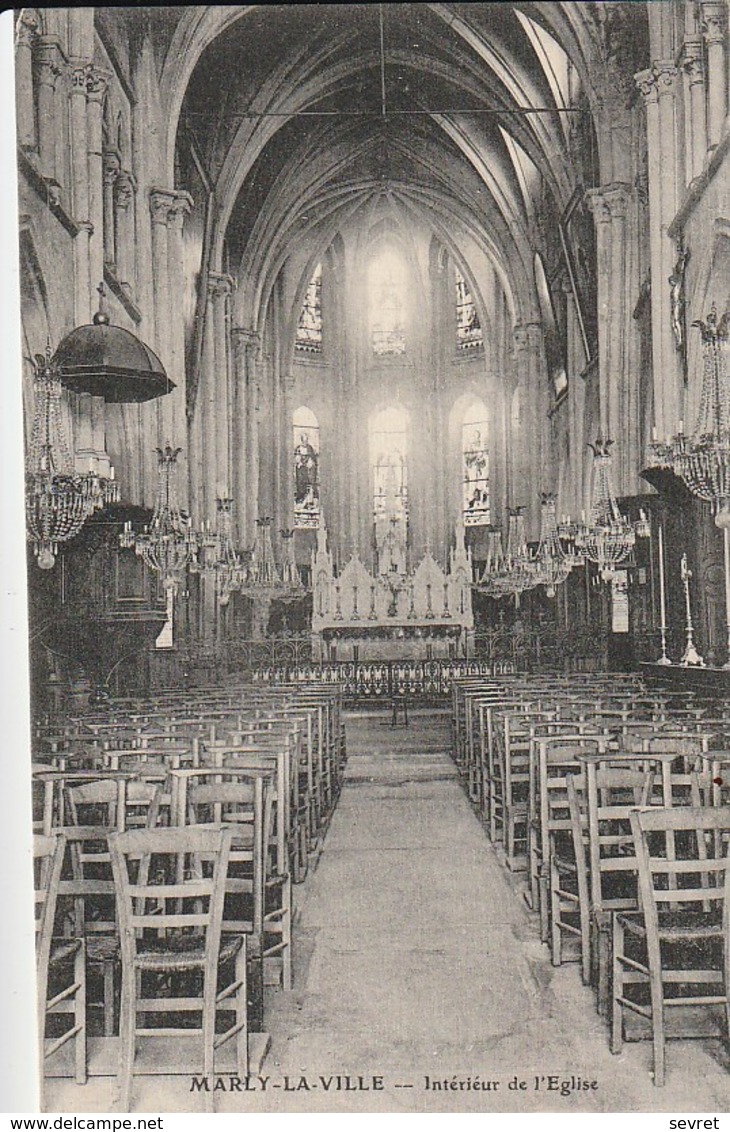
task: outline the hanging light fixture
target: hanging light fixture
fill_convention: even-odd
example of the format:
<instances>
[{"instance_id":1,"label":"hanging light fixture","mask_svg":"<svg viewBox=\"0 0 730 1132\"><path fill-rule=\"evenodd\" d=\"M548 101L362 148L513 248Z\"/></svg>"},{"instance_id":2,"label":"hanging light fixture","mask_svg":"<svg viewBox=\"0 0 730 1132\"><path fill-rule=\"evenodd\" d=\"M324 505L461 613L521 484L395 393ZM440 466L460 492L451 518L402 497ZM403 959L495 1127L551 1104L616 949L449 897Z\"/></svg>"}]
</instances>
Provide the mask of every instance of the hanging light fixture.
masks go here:
<instances>
[{"instance_id":1,"label":"hanging light fixture","mask_svg":"<svg viewBox=\"0 0 730 1132\"><path fill-rule=\"evenodd\" d=\"M212 530L210 522L204 523L197 536L198 544L198 556L190 561L190 569L194 572L210 573L214 576L216 592L219 604L223 606L227 605L233 592L241 589L247 578L247 569L241 555L235 546L233 536L233 500L229 498L218 498L216 502L217 508L216 530Z\"/></svg>"},{"instance_id":2,"label":"hanging light fixture","mask_svg":"<svg viewBox=\"0 0 730 1132\"><path fill-rule=\"evenodd\" d=\"M475 590L497 598L513 595L517 604L522 592L538 584L535 579L534 562L530 554L526 539L523 507L508 510L508 529L506 545L502 547L499 532L490 532L490 539L488 543L488 559L481 578L475 585Z\"/></svg>"},{"instance_id":3,"label":"hanging light fixture","mask_svg":"<svg viewBox=\"0 0 730 1132\"><path fill-rule=\"evenodd\" d=\"M229 498L218 498L217 503L218 528L217 533L217 553L215 565L216 579L216 592L221 606L227 605L233 592L241 588L246 579L246 567L241 556L234 543L233 534L233 500Z\"/></svg>"},{"instance_id":4,"label":"hanging light fixture","mask_svg":"<svg viewBox=\"0 0 730 1132\"><path fill-rule=\"evenodd\" d=\"M557 586L564 583L574 567L582 562L580 557L563 549L560 538L557 521L555 495L543 492L541 499L541 522L540 539L535 557L530 564L534 579L534 585L545 585L547 597L554 597Z\"/></svg>"},{"instance_id":5,"label":"hanging light fixture","mask_svg":"<svg viewBox=\"0 0 730 1132\"><path fill-rule=\"evenodd\" d=\"M176 462L181 449L173 449L169 444L163 449L157 447L158 469L158 482L153 514L150 524L140 533L132 532L131 522L126 522L120 537L120 545L125 548L133 548L149 568L159 576L162 585L167 592L176 593L187 567L196 559L199 543L198 536L193 532L190 518L182 515L177 499L176 480Z\"/></svg>"},{"instance_id":6,"label":"hanging light fixture","mask_svg":"<svg viewBox=\"0 0 730 1132\"><path fill-rule=\"evenodd\" d=\"M34 373L34 414L31 438L26 464L25 495L27 536L33 547L39 567L45 569L53 568L60 544L74 538L93 512L118 500L118 487L114 479L114 469L110 464L108 476L102 474L91 457L88 473L79 473L75 470L63 423L61 404L62 385L57 367L52 360L49 344L45 356L38 354L32 362Z\"/></svg>"},{"instance_id":7,"label":"hanging light fixture","mask_svg":"<svg viewBox=\"0 0 730 1132\"><path fill-rule=\"evenodd\" d=\"M717 309L714 303L705 321L695 320L692 325L700 329L702 340L703 371L700 405L694 430L691 436L686 436L681 420L677 435L663 443L655 442L651 447L652 465L670 469L684 481L690 493L712 504L716 525L722 529L730 529L730 384L727 363L728 341L730 334L730 311L726 311L718 321Z\"/></svg>"},{"instance_id":8,"label":"hanging light fixture","mask_svg":"<svg viewBox=\"0 0 730 1132\"><path fill-rule=\"evenodd\" d=\"M276 564L271 533L273 519L267 515L256 519L257 534L246 571L246 578L239 588L245 596L266 601L272 600L295 601L308 592L301 580L294 553L294 530L288 529L279 530L282 541L282 556L281 569Z\"/></svg>"},{"instance_id":9,"label":"hanging light fixture","mask_svg":"<svg viewBox=\"0 0 730 1132\"><path fill-rule=\"evenodd\" d=\"M637 525L622 515L613 491L611 479L612 457L610 451L613 441L599 437L594 444L589 445L593 452L592 498L589 525L582 522L574 526L572 533L576 551L586 559L596 564L603 581L609 581L613 576L615 568L627 559L634 546L637 535L644 538L648 532L648 522L643 512Z\"/></svg>"}]
</instances>

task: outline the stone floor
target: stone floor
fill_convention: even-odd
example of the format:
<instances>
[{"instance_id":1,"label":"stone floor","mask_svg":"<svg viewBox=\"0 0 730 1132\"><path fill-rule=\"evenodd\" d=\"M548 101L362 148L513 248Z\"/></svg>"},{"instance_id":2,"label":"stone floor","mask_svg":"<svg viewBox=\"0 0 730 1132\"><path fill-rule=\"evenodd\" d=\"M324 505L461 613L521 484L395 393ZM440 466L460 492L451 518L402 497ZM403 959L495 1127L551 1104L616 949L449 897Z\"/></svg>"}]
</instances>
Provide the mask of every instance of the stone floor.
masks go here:
<instances>
[{"instance_id":1,"label":"stone floor","mask_svg":"<svg viewBox=\"0 0 730 1132\"><path fill-rule=\"evenodd\" d=\"M506 874L465 797L448 756L447 717L427 712L414 714L409 728L391 729L386 715L353 715L347 725L349 760L345 787L317 866L297 893L294 991L271 990L266 1008L272 1045L261 1074L267 1082L251 1081L248 1093L221 1089L215 1096L219 1111L348 1112L512 1111L621 1112L629 1111L726 1112L730 1101L730 1059L724 1042L710 1039L669 1043L666 1087L655 1089L650 1078L651 1048L648 1042L628 1042L619 1056L609 1054L605 1029L573 963L554 969L521 896L519 880ZM190 1077L140 1078L134 1089L137 1111L194 1111L203 1108L202 1095L190 1092ZM68 1082L49 1082L47 1104L51 1111L109 1111L113 1104L113 1079L98 1078L79 1088Z\"/></svg>"}]
</instances>

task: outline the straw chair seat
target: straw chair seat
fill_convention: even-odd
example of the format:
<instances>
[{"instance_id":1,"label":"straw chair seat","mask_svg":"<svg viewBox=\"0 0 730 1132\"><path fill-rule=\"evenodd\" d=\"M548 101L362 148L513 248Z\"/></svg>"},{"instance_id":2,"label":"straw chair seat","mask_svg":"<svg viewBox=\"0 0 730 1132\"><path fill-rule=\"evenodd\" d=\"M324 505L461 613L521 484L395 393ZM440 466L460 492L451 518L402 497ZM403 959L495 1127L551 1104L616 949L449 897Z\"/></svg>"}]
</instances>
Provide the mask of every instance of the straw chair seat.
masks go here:
<instances>
[{"instance_id":1,"label":"straw chair seat","mask_svg":"<svg viewBox=\"0 0 730 1132\"><path fill-rule=\"evenodd\" d=\"M721 938L723 934L722 912L718 910L709 912L693 911L684 911L662 914L659 919L658 930L660 938L673 939L686 939L695 938L702 939ZM617 913L617 916L622 925L629 933L646 939L647 931L642 912Z\"/></svg>"},{"instance_id":2,"label":"straw chair seat","mask_svg":"<svg viewBox=\"0 0 730 1132\"><path fill-rule=\"evenodd\" d=\"M185 935L171 936L141 941L135 959L135 965L138 969L148 971L171 971L178 972L198 969L203 966L205 959L205 936L198 932ZM242 944L242 935L223 935L219 951L219 962L223 963L231 960L240 951Z\"/></svg>"}]
</instances>

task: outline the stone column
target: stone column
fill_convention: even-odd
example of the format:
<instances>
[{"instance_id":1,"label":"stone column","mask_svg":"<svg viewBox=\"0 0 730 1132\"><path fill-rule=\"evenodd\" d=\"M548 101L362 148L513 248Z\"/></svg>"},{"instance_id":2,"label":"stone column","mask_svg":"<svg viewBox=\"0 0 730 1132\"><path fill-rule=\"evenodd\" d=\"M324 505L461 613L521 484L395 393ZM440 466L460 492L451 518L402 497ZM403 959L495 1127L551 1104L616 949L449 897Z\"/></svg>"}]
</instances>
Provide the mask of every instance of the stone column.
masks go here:
<instances>
[{"instance_id":1,"label":"stone column","mask_svg":"<svg viewBox=\"0 0 730 1132\"><path fill-rule=\"evenodd\" d=\"M91 234L91 224L89 218L88 143L87 130L87 94L88 64L81 60L75 60L71 68L69 102L71 172L70 196L72 212L80 229L73 243L74 265L74 320L76 325L84 323L89 319L89 296L91 287L89 251Z\"/></svg>"},{"instance_id":2,"label":"stone column","mask_svg":"<svg viewBox=\"0 0 730 1132\"><path fill-rule=\"evenodd\" d=\"M93 227L90 242L90 270L92 289L104 280L104 241L102 139L102 106L109 79L108 73L97 68L90 67L87 72L87 123L88 127L87 142L88 163L87 170L89 190L89 219Z\"/></svg>"},{"instance_id":3,"label":"stone column","mask_svg":"<svg viewBox=\"0 0 730 1132\"><path fill-rule=\"evenodd\" d=\"M701 37L685 39L682 62L682 67L685 77L685 127L687 174L687 180L691 181L700 175L703 169L707 148L707 129L705 95L705 72Z\"/></svg>"},{"instance_id":4,"label":"stone column","mask_svg":"<svg viewBox=\"0 0 730 1132\"><path fill-rule=\"evenodd\" d=\"M135 280L130 278L133 273L131 266L133 259L132 251L134 243L134 204L136 189L136 180L132 174L124 169L120 171L114 182L114 199L113 203L115 218L113 259L119 281L133 292Z\"/></svg>"},{"instance_id":5,"label":"stone column","mask_svg":"<svg viewBox=\"0 0 730 1132\"><path fill-rule=\"evenodd\" d=\"M161 342L162 320L166 322L165 348L167 352L163 359L176 388L163 399L169 403L170 426L178 444L184 448L180 456L179 495L181 505L187 510L189 506L189 480L190 438L187 419L187 382L185 352L185 328L182 316L184 281L183 230L184 222L193 205L192 197L186 192L177 190L173 194L168 214L167 241L168 291L170 307L167 312L156 302L156 320L160 322L157 339Z\"/></svg>"},{"instance_id":6,"label":"stone column","mask_svg":"<svg viewBox=\"0 0 730 1132\"><path fill-rule=\"evenodd\" d=\"M531 482L533 457L532 448L531 423L527 409L531 391L529 383L530 379L530 345L527 324L518 324L513 327L513 345L512 358L515 388L519 389L519 403L520 407L519 420L514 421L510 406L510 420L509 435L510 443L509 462L511 473L509 477L510 491L507 505L512 507L527 505L533 486Z\"/></svg>"},{"instance_id":7,"label":"stone column","mask_svg":"<svg viewBox=\"0 0 730 1132\"><path fill-rule=\"evenodd\" d=\"M617 442L614 454L615 482L617 494L626 494L632 490L639 460L638 443L638 366L636 332L632 317L634 298L637 289L636 268L632 252L635 223L635 196L630 187L623 184L613 184L589 191L587 198L596 223L598 261L599 383L600 427L603 438Z\"/></svg>"},{"instance_id":8,"label":"stone column","mask_svg":"<svg viewBox=\"0 0 730 1132\"><path fill-rule=\"evenodd\" d=\"M574 516L580 513L581 485L581 455L584 450L582 430L583 410L583 382L580 376L584 369L586 360L576 312L574 292L566 273L564 274L561 283L566 305L566 335L568 346L568 354L566 361L569 382L566 407L568 419L568 435L570 459L567 478L564 487L564 497L558 500L558 514L568 512Z\"/></svg>"},{"instance_id":9,"label":"stone column","mask_svg":"<svg viewBox=\"0 0 730 1132\"><path fill-rule=\"evenodd\" d=\"M33 66L33 50L38 37L40 17L34 8L22 8L16 23L15 59L17 137L19 146L24 149L33 149L36 145Z\"/></svg>"},{"instance_id":10,"label":"stone column","mask_svg":"<svg viewBox=\"0 0 730 1132\"><path fill-rule=\"evenodd\" d=\"M172 190L153 188L150 193L149 200L151 219L151 256L152 260L154 347L165 367L169 366L168 334L172 312L170 304L168 265L168 227L170 211L175 195ZM171 393L142 405L142 413L145 420L147 439L144 458L145 480L149 484L153 467L155 446L169 443L174 447L182 446L183 438L173 434L173 422L170 401ZM186 476L186 464L178 457L177 467L178 483L184 483ZM188 455L181 452L180 457Z\"/></svg>"},{"instance_id":11,"label":"stone column","mask_svg":"<svg viewBox=\"0 0 730 1132\"><path fill-rule=\"evenodd\" d=\"M723 131L727 106L727 75L725 54L727 25L727 9L724 0L711 0L700 4L702 28L706 44L707 59L708 111L708 138L711 149L718 144Z\"/></svg>"},{"instance_id":12,"label":"stone column","mask_svg":"<svg viewBox=\"0 0 730 1132\"><path fill-rule=\"evenodd\" d=\"M118 153L113 150L105 150L102 156L103 184L103 239L104 259L105 263L116 267L116 235L115 184L121 170L121 165Z\"/></svg>"},{"instance_id":13,"label":"stone column","mask_svg":"<svg viewBox=\"0 0 730 1132\"><path fill-rule=\"evenodd\" d=\"M40 37L36 48L38 96L38 138L39 160L42 173L47 178L56 180L56 133L58 126L56 111L56 84L61 73L59 49L55 41Z\"/></svg>"},{"instance_id":14,"label":"stone column","mask_svg":"<svg viewBox=\"0 0 730 1132\"><path fill-rule=\"evenodd\" d=\"M676 173L676 116L677 68L670 62L658 61L654 65L657 82L659 110L659 125L660 217L659 221L661 254L660 275L655 277L652 266L652 288L659 287L659 301L656 310L659 322L652 321L652 333L662 337L662 364L661 377L663 387L660 395L663 401L665 432L672 435L676 433L682 412L680 407L683 379L671 323L671 303L669 278L673 273L677 258L677 247L667 233L679 207L679 185Z\"/></svg>"},{"instance_id":15,"label":"stone column","mask_svg":"<svg viewBox=\"0 0 730 1132\"><path fill-rule=\"evenodd\" d=\"M235 501L235 519L239 544L251 547L254 537L255 519L258 515L257 501L258 493L258 445L256 411L256 358L261 345L260 336L253 331L239 327L232 331L235 379L232 391L232 460L233 494Z\"/></svg>"},{"instance_id":16,"label":"stone column","mask_svg":"<svg viewBox=\"0 0 730 1132\"><path fill-rule=\"evenodd\" d=\"M662 146L661 178L663 209L667 224L672 220L678 206L680 179L678 175L678 160L676 118L676 102L678 91L678 69L672 60L659 60L654 63L654 73L656 77L659 115L659 128Z\"/></svg>"},{"instance_id":17,"label":"stone column","mask_svg":"<svg viewBox=\"0 0 730 1132\"><path fill-rule=\"evenodd\" d=\"M677 416L676 394L670 397L670 402L665 404L664 393L665 377L664 352L668 341L661 331L663 319L669 315L665 310L664 263L663 246L667 239L666 232L667 220L663 220L662 175L662 141L660 128L657 77L654 71L650 69L638 73L634 78L644 99L646 111L648 158L648 191L649 195L651 295L652 325L652 368L654 388L654 399L655 425L660 436L665 437L675 428Z\"/></svg>"},{"instance_id":18,"label":"stone column","mask_svg":"<svg viewBox=\"0 0 730 1132\"><path fill-rule=\"evenodd\" d=\"M200 405L203 483L202 488L202 517L214 523L216 519L216 496L228 483L228 364L226 307L232 287L231 277L210 271L207 282L207 301L199 392Z\"/></svg>"},{"instance_id":19,"label":"stone column","mask_svg":"<svg viewBox=\"0 0 730 1132\"><path fill-rule=\"evenodd\" d=\"M210 490L207 511L212 507L212 512L206 515L214 522L216 518L216 499L228 497L230 493L231 479L229 465L230 382L229 377L229 304L234 282L229 275L209 272L209 294L212 298L213 313L214 366L213 375L214 399L212 419L216 435L216 457L214 479L207 485Z\"/></svg>"}]
</instances>

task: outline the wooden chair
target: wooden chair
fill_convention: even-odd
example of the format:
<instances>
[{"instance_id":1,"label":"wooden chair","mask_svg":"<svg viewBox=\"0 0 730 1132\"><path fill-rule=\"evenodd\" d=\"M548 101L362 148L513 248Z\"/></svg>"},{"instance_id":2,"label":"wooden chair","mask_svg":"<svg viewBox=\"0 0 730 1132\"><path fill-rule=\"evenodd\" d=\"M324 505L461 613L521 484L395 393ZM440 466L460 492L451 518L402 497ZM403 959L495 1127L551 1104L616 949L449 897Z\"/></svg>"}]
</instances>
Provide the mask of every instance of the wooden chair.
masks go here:
<instances>
[{"instance_id":1,"label":"wooden chair","mask_svg":"<svg viewBox=\"0 0 730 1132\"><path fill-rule=\"evenodd\" d=\"M264 1016L264 960L280 952L271 950L272 923L267 918L267 897L272 880L268 867L274 780L274 771L253 767L248 768L221 768L220 772L199 772L194 776L188 774L183 781L186 794L186 810L189 824L216 823L231 829L232 839L224 911L224 930L247 935L249 999L249 1023L253 1030L262 1031ZM288 938L281 939L283 932L278 933L276 943L286 943L285 962L290 964L290 917Z\"/></svg>"},{"instance_id":2,"label":"wooden chair","mask_svg":"<svg viewBox=\"0 0 730 1132\"><path fill-rule=\"evenodd\" d=\"M663 1086L665 1077L666 1010L684 1006L724 1006L726 1024L730 1026L727 944L723 955L723 937L729 914L722 909L729 882L727 851L730 838L730 808L637 809L629 813L638 864L641 910L613 916L613 1002L611 1032L611 1052L621 1052L623 1037L624 1012L625 1008L652 1021L654 1085Z\"/></svg>"},{"instance_id":3,"label":"wooden chair","mask_svg":"<svg viewBox=\"0 0 730 1132\"><path fill-rule=\"evenodd\" d=\"M557 875L553 877L557 930L579 935L583 982L596 984L599 1013L606 1014L608 1009L608 983L610 971L610 912L615 909L631 909L637 907L636 864L628 814L633 807L647 803L655 779L652 768L607 765L616 753L596 755L576 752L583 769L580 776L568 776L566 781L573 847L573 859L556 858ZM559 942L553 934L553 947L559 956Z\"/></svg>"},{"instance_id":4,"label":"wooden chair","mask_svg":"<svg viewBox=\"0 0 730 1132\"><path fill-rule=\"evenodd\" d=\"M71 877L60 882L60 891L74 900L74 932L85 939L90 982L93 968L101 969L102 990L100 1002L102 1011L104 1036L113 1034L115 1026L115 976L118 972L120 957L114 883L107 841L109 832L121 832L128 828L153 828L158 822L161 794L160 785L121 777L100 779L65 788L65 812L70 824L64 827L69 849Z\"/></svg>"},{"instance_id":5,"label":"wooden chair","mask_svg":"<svg viewBox=\"0 0 730 1132\"><path fill-rule=\"evenodd\" d=\"M672 805L671 767L674 754L633 755L629 753L612 751L607 762L605 755L580 754L579 759L585 771L591 913L591 944L592 980L596 987L598 1011L603 1016L607 1016L610 1004L611 944L611 913L616 910L635 909L638 903L637 867L629 816L633 808L649 804L658 779L663 802Z\"/></svg>"},{"instance_id":6,"label":"wooden chair","mask_svg":"<svg viewBox=\"0 0 730 1132\"><path fill-rule=\"evenodd\" d=\"M130 1112L137 1037L196 1035L203 1040L199 1058L191 1071L209 1078L215 1071L215 1051L231 1039L236 1039L236 1074L245 1079L249 1071L245 935L222 935L224 902L232 833L223 827L190 826L183 828L136 830L110 835L109 844L116 887L122 951L122 977L119 1086L121 1110ZM169 1015L200 1015L200 1026L183 1029L169 1025ZM234 1014L232 1023L221 1033L215 1033L218 1013ZM214 1093L205 1091L206 1105L212 1108ZM148 1020L142 1027L137 1026L140 1013ZM173 994L166 999L161 990L170 988ZM160 1016L167 1024L159 1025Z\"/></svg>"},{"instance_id":7,"label":"wooden chair","mask_svg":"<svg viewBox=\"0 0 730 1132\"><path fill-rule=\"evenodd\" d=\"M41 1111L44 1111L45 1061L69 1041L74 1040L75 1081L81 1085L87 1081L87 1042L85 953L83 937L68 938L55 935L55 930L60 878L65 856L66 842L62 833L50 836L38 835L34 836L34 861L36 872L35 900L36 906L37 996L40 1073L41 1077ZM71 1015L72 1025L58 1036L46 1038L47 1019L63 1014Z\"/></svg>"},{"instance_id":8,"label":"wooden chair","mask_svg":"<svg viewBox=\"0 0 730 1132\"><path fill-rule=\"evenodd\" d=\"M567 794L567 775L580 772L577 754L603 749L603 739L586 734L564 733L533 735L530 756L530 796L528 816L528 850L531 905L540 913L541 940L548 941L552 917L550 871L553 857L571 853L571 824Z\"/></svg>"}]
</instances>

